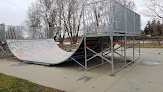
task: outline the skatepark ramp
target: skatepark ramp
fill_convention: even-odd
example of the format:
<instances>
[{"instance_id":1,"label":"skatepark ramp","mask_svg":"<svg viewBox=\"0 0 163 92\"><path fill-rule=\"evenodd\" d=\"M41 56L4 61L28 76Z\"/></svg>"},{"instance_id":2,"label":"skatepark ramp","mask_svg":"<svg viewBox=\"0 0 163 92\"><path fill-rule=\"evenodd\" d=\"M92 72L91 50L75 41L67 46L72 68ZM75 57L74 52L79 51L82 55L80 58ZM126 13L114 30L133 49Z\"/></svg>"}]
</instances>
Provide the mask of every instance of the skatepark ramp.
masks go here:
<instances>
[{"instance_id":1,"label":"skatepark ramp","mask_svg":"<svg viewBox=\"0 0 163 92\"><path fill-rule=\"evenodd\" d=\"M43 28L40 30L37 29L39 28L29 28L30 30L27 31L30 31L31 31L29 36L25 38L26 37L21 36L19 36L28 30L27 29L27 28L23 27L7 26L6 29L6 36L8 45L12 53L19 59L25 62L38 64L47 65L53 65L72 60L72 58L75 59L82 59L85 57L84 46L83 37L81 40L76 49L71 51L65 51L60 48L57 44L59 44L54 40L54 36L50 37L49 36L47 40L47 36L38 36L41 35L45 35L44 32L48 31L47 33L50 31L46 29L48 28ZM99 38L98 37L96 38L89 38L89 40L88 41L92 43L95 42L99 42ZM100 49L96 49L100 47L99 45L93 46L90 43L90 48L94 48L95 51L100 51ZM35 31L35 36L31 35L31 32L33 32ZM89 57L92 56L91 54L87 56ZM37 34L38 32L36 31L39 31L39 35ZM19 35L16 34L19 33ZM42 32L44 33L41 33ZM36 37L38 38L35 38Z\"/></svg>"},{"instance_id":2,"label":"skatepark ramp","mask_svg":"<svg viewBox=\"0 0 163 92\"><path fill-rule=\"evenodd\" d=\"M74 61L84 68L85 70L89 70L107 63L110 63L112 67L112 74L116 73L120 70L124 68L135 61L140 58L140 54L139 54L139 58L135 59L134 54L135 49L134 46L139 43L139 48L140 46L140 41L136 43L135 41L135 37L140 37L141 34L140 29L140 15L139 15L131 10L113 0L107 1L109 0L102 0L104 1L100 1L83 5L82 10L82 23L83 21L81 32L82 39L80 39L79 43L76 49L73 49L69 51L62 50L58 45L58 44L59 43L54 40L54 36L56 31L55 28L44 28L24 27L6 26L6 40L9 47L13 54L19 59L25 62L27 62L45 65L54 65L70 61L70 60ZM132 48L133 46L133 59L131 62L127 63L126 56L127 37L132 37L133 39ZM114 54L116 54L120 56L124 61L124 66L116 70L114 68ZM88 67L88 62L96 57L100 57L101 59L100 64L97 65L92 67ZM78 59L84 59L84 64L79 62ZM121 49L123 52L123 54L119 53L117 50ZM115 47L116 44L120 44L119 47ZM140 53L140 47L137 51ZM109 58L106 57L111 57Z\"/></svg>"}]
</instances>

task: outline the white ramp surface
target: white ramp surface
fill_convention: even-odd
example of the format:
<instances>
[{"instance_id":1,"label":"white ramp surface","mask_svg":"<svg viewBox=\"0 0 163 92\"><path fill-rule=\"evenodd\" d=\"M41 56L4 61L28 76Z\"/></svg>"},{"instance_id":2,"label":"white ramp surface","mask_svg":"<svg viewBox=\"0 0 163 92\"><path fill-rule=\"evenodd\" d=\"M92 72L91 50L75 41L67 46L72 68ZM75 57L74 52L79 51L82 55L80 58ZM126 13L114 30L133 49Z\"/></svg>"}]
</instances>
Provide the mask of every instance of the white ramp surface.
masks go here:
<instances>
[{"instance_id":1,"label":"white ramp surface","mask_svg":"<svg viewBox=\"0 0 163 92\"><path fill-rule=\"evenodd\" d=\"M58 46L54 40L52 39L48 39L42 40L43 39L39 40L7 40L8 45L12 53L19 59L23 61L29 61L38 63L53 64L57 64L61 63L65 61L71 57L72 54L73 56L73 52L67 52L63 50L59 47Z\"/></svg>"}]
</instances>

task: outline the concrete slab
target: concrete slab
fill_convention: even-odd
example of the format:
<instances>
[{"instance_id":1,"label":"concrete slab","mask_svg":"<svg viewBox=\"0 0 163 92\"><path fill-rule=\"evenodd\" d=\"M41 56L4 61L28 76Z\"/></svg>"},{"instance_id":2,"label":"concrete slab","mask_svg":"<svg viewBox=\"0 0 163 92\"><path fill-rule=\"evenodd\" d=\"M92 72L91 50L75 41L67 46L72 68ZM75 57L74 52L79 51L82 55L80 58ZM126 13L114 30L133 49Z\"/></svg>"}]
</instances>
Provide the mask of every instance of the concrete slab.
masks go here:
<instances>
[{"instance_id":1,"label":"concrete slab","mask_svg":"<svg viewBox=\"0 0 163 92\"><path fill-rule=\"evenodd\" d=\"M111 72L111 68L110 64L107 64L92 70L85 72L84 71L80 66L73 62L65 63L57 66L51 67L42 66L23 63L20 61L16 59L7 60L3 59L4 60L0 59L0 72L9 75L14 76L20 78L26 79L33 82L46 86L55 88L69 92L155 92L163 92L163 88L160 86L163 85L162 74L163 76L163 71L161 71L163 68L162 66L147 66L141 65L141 62L146 61L158 61L163 62L163 55L159 55L155 53L162 53L163 49L152 49L148 48L150 49L141 49L141 53L147 53L142 55L141 54L141 59L137 61L137 62L117 73L116 76L112 77L110 76ZM116 68L120 67L124 62L116 62ZM128 54L132 53L132 49L127 50Z\"/></svg>"},{"instance_id":2,"label":"concrete slab","mask_svg":"<svg viewBox=\"0 0 163 92\"><path fill-rule=\"evenodd\" d=\"M157 66L150 66L138 64L138 65L123 78L118 82L111 88L106 91L109 92L163 92L163 87L162 89L163 82L162 78L163 74L162 68L163 70L163 65ZM142 49L143 52L147 53L147 55L142 56L143 61L142 62L151 61L158 62L162 62L163 64L163 55L158 55L155 53L162 52L163 52L163 49Z\"/></svg>"}]
</instances>

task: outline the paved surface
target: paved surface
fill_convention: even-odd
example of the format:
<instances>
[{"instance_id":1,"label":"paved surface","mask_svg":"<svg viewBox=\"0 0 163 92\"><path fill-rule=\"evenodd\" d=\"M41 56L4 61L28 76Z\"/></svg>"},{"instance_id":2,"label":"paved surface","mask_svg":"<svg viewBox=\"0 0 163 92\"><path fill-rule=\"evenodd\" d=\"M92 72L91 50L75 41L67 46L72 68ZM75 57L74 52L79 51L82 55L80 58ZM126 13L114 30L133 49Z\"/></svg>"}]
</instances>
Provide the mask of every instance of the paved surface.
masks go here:
<instances>
[{"instance_id":1,"label":"paved surface","mask_svg":"<svg viewBox=\"0 0 163 92\"><path fill-rule=\"evenodd\" d=\"M147 48L149 49L142 49L141 51L142 55L140 60L117 73L116 76L112 77L110 76L111 72L111 68L110 64L107 64L95 69L88 71L89 72L84 72L82 68L80 67L75 63L71 62L62 64L58 66L50 67L35 65L22 63L16 59L6 60L0 60L0 72L9 75L29 80L30 81L46 86L51 87L70 92L163 92L163 86L162 88L163 82L163 65L154 66L144 65L140 64L143 62L150 61L160 62L163 62L163 55L159 55L156 53L163 53L163 49L153 49ZM121 66L123 62L116 62L116 69ZM128 50L128 55L131 55L131 51L133 50Z\"/></svg>"}]
</instances>

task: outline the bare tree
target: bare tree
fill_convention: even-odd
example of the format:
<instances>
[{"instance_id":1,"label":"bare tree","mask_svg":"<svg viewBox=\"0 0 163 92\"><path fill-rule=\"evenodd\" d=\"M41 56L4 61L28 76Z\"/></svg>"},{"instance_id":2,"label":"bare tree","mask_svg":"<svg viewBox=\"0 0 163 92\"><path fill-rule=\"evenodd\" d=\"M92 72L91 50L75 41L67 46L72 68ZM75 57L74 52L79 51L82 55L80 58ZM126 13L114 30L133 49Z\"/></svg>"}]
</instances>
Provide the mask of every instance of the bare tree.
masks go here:
<instances>
[{"instance_id":1,"label":"bare tree","mask_svg":"<svg viewBox=\"0 0 163 92\"><path fill-rule=\"evenodd\" d=\"M57 22L58 29L56 35L56 36L60 37L58 38L60 43L63 44L63 43L66 33L65 29L63 23L64 25L63 18L64 9L65 1L63 0L56 0L57 5L58 9L58 15L57 13L58 17L57 20L58 18L58 24Z\"/></svg>"},{"instance_id":2,"label":"bare tree","mask_svg":"<svg viewBox=\"0 0 163 92\"><path fill-rule=\"evenodd\" d=\"M48 27L54 27L55 24L56 26L56 19L57 13L57 9L55 3L56 5L55 1L57 0L39 0L41 15L42 19L44 20L44 24Z\"/></svg>"},{"instance_id":3,"label":"bare tree","mask_svg":"<svg viewBox=\"0 0 163 92\"><path fill-rule=\"evenodd\" d=\"M115 0L118 2L130 9L134 10L135 8L135 2L132 0Z\"/></svg>"},{"instance_id":4,"label":"bare tree","mask_svg":"<svg viewBox=\"0 0 163 92\"><path fill-rule=\"evenodd\" d=\"M149 17L158 19L162 19L163 21L163 0L145 0L146 8L144 14Z\"/></svg>"},{"instance_id":5,"label":"bare tree","mask_svg":"<svg viewBox=\"0 0 163 92\"><path fill-rule=\"evenodd\" d=\"M26 18L25 23L27 26L34 27L40 27L42 22L41 19L41 15L40 8L39 4L35 3L32 3L30 7L28 8L27 15L27 20Z\"/></svg>"},{"instance_id":6,"label":"bare tree","mask_svg":"<svg viewBox=\"0 0 163 92\"><path fill-rule=\"evenodd\" d=\"M80 0L68 0L70 1L65 1L64 4L63 10L62 17L64 28L64 29L67 33L71 43L76 43L78 38L81 25L82 13L82 9L80 9L82 5L82 1Z\"/></svg>"},{"instance_id":7,"label":"bare tree","mask_svg":"<svg viewBox=\"0 0 163 92\"><path fill-rule=\"evenodd\" d=\"M154 36L158 36L159 34L156 22L156 20L153 20L152 23L153 30Z\"/></svg>"},{"instance_id":8,"label":"bare tree","mask_svg":"<svg viewBox=\"0 0 163 92\"><path fill-rule=\"evenodd\" d=\"M56 35L59 39L59 43L63 43L65 37L68 36L70 40L71 43L76 43L78 38L79 37L82 25L82 15L83 13L82 8L81 8L85 0L38 0L35 4L32 4L29 8L28 12L28 16L27 21L30 26L34 27L43 25L46 27L53 27L56 31ZM95 9L94 12L96 22L98 27L99 25L100 17L104 15L103 14L96 11L105 11L101 8L104 6L99 6L98 9ZM129 0L116 0L127 7L131 9L134 9L135 5L133 1ZM86 0L88 2L93 2L90 0ZM100 24L101 27L104 24Z\"/></svg>"}]
</instances>

